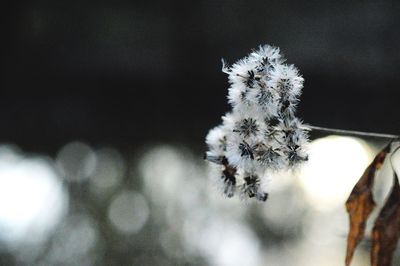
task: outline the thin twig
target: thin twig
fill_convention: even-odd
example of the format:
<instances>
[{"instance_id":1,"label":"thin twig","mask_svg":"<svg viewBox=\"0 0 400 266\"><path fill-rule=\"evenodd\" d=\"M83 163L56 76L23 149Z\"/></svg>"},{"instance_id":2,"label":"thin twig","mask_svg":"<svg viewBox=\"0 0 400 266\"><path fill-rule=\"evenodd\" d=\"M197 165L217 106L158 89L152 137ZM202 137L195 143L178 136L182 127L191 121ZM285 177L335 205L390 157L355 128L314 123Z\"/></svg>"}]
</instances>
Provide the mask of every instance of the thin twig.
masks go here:
<instances>
[{"instance_id":1,"label":"thin twig","mask_svg":"<svg viewBox=\"0 0 400 266\"><path fill-rule=\"evenodd\" d=\"M337 129L328 128L316 126L308 125L308 126L312 131L316 131L329 133L337 135L348 136L362 137L371 138L377 138L382 139L393 140L400 139L400 135L386 134L378 133L366 132L349 130Z\"/></svg>"}]
</instances>

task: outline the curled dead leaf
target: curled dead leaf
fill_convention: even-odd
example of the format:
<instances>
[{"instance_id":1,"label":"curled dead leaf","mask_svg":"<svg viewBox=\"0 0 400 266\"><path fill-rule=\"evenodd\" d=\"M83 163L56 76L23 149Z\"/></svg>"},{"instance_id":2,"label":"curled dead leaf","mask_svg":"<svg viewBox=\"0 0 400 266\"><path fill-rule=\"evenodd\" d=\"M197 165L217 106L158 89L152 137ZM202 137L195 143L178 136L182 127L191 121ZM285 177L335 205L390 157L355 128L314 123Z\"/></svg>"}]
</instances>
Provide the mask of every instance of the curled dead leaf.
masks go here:
<instances>
[{"instance_id":1,"label":"curled dead leaf","mask_svg":"<svg viewBox=\"0 0 400 266\"><path fill-rule=\"evenodd\" d=\"M392 189L390 194L379 214L376 220L372 233L371 265L372 266L390 266L393 258L393 254L396 248L398 239L400 235L400 189L399 182L395 173L394 177Z\"/></svg>"},{"instance_id":2,"label":"curled dead leaf","mask_svg":"<svg viewBox=\"0 0 400 266\"><path fill-rule=\"evenodd\" d=\"M364 236L367 219L374 208L375 204L372 193L372 189L374 181L375 174L378 169L380 169L387 155L390 151L390 144L377 154L372 163L368 166L359 180L353 189L346 203L346 207L350 220L350 229L347 240L347 247L345 263L346 266L350 265L355 249Z\"/></svg>"}]
</instances>

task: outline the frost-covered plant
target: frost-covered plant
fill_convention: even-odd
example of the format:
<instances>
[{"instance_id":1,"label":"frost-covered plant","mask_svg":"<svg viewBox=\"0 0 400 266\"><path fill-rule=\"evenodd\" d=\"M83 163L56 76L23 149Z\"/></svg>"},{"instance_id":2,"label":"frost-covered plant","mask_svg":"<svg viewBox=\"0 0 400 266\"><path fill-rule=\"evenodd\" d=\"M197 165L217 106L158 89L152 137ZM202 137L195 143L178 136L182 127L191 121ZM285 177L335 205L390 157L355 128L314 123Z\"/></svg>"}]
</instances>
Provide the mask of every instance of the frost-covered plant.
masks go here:
<instances>
[{"instance_id":1,"label":"frost-covered plant","mask_svg":"<svg viewBox=\"0 0 400 266\"><path fill-rule=\"evenodd\" d=\"M308 141L308 128L295 115L296 108L303 85L303 79L295 66L286 64L278 48L267 45L264 45L253 51L249 55L230 66L222 59L222 71L228 75L230 86L228 94L228 100L233 109L222 117L222 124L210 130L206 138L206 142L209 149L206 154L206 158L214 167L225 195L231 197L238 193L246 197L265 201L268 196L265 185L271 172L286 169L292 169L302 162L307 160L306 148Z\"/></svg>"}]
</instances>

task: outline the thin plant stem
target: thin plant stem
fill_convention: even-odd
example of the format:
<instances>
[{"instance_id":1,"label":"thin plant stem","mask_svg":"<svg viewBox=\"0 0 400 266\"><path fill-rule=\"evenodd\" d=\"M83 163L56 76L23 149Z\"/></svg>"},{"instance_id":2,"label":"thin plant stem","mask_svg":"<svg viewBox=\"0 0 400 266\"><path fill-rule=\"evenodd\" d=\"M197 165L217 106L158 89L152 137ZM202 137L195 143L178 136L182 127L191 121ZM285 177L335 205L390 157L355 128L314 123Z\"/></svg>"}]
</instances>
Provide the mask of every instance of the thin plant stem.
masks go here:
<instances>
[{"instance_id":1,"label":"thin plant stem","mask_svg":"<svg viewBox=\"0 0 400 266\"><path fill-rule=\"evenodd\" d=\"M350 130L336 129L323 127L308 125L309 128L313 131L329 133L337 135L346 136L362 137L369 138L381 139L390 140L396 140L400 139L400 135L386 134L378 133L366 132Z\"/></svg>"}]
</instances>

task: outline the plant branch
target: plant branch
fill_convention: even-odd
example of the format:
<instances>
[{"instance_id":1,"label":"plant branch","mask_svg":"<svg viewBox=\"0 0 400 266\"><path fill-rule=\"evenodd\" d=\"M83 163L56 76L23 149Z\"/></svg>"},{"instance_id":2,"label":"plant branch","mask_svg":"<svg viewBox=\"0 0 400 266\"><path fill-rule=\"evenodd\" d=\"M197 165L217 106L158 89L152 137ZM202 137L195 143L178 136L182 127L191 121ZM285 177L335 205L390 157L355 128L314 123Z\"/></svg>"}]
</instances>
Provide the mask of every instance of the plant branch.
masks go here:
<instances>
[{"instance_id":1,"label":"plant branch","mask_svg":"<svg viewBox=\"0 0 400 266\"><path fill-rule=\"evenodd\" d=\"M308 125L308 126L312 131L328 133L336 135L347 136L361 137L379 139L393 140L397 140L400 139L400 135L386 134L378 133L366 132L349 130L337 129L335 129L323 127Z\"/></svg>"}]
</instances>

